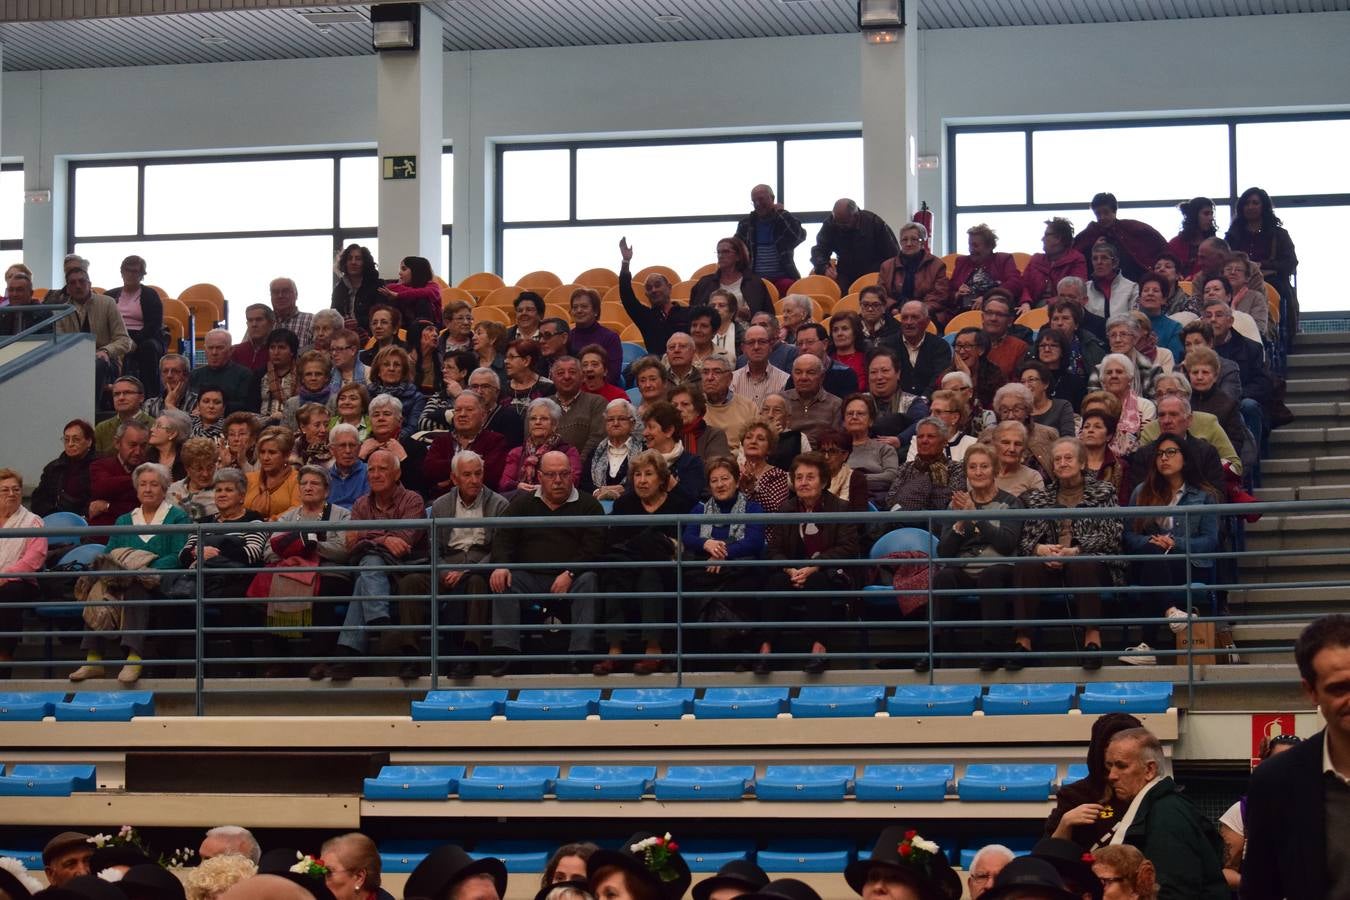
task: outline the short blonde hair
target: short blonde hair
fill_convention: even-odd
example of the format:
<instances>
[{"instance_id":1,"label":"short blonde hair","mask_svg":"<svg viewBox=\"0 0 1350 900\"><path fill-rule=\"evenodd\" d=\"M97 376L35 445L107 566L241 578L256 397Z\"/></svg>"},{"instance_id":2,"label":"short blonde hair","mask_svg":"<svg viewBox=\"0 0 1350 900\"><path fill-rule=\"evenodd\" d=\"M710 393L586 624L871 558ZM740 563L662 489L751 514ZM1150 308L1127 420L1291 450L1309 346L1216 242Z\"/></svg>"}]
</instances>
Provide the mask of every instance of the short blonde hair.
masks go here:
<instances>
[{"instance_id":1,"label":"short blonde hair","mask_svg":"<svg viewBox=\"0 0 1350 900\"><path fill-rule=\"evenodd\" d=\"M0 483L9 480L14 480L18 481L21 491L23 486L23 480L21 474L17 471L11 468L0 468Z\"/></svg>"},{"instance_id":2,"label":"short blonde hair","mask_svg":"<svg viewBox=\"0 0 1350 900\"><path fill-rule=\"evenodd\" d=\"M981 223L971 227L966 232L968 236L977 238L988 244L991 249L997 246L998 239L996 233L987 224Z\"/></svg>"},{"instance_id":3,"label":"short blonde hair","mask_svg":"<svg viewBox=\"0 0 1350 900\"><path fill-rule=\"evenodd\" d=\"M212 900L240 881L257 874L257 866L247 857L231 853L223 855L204 860L196 867L188 870L184 882L187 900Z\"/></svg>"}]
</instances>

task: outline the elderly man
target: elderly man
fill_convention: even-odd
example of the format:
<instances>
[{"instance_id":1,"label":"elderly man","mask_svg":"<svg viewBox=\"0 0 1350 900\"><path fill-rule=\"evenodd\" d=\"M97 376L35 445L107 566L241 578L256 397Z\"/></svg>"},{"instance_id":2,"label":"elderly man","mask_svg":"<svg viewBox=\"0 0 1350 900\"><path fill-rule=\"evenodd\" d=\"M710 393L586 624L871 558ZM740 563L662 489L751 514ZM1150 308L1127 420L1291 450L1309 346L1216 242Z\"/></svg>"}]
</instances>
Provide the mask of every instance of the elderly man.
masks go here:
<instances>
[{"instance_id":1,"label":"elderly man","mask_svg":"<svg viewBox=\"0 0 1350 900\"><path fill-rule=\"evenodd\" d=\"M253 370L232 360L231 334L223 329L214 329L204 337L206 364L192 370L189 380L190 388L198 394L208 386L220 388L225 398L225 411L227 415L246 409L253 378Z\"/></svg>"},{"instance_id":2,"label":"elderly man","mask_svg":"<svg viewBox=\"0 0 1350 900\"><path fill-rule=\"evenodd\" d=\"M1207 442L1236 475L1242 475L1241 452L1232 442L1216 416L1207 412L1192 409L1190 403L1191 387L1183 377L1175 373L1160 375L1155 382L1157 417L1140 430L1140 447L1152 444L1162 434L1184 435ZM1216 489L1223 490L1223 482L1211 482Z\"/></svg>"},{"instance_id":3,"label":"elderly man","mask_svg":"<svg viewBox=\"0 0 1350 900\"><path fill-rule=\"evenodd\" d=\"M1028 343L1010 332L1015 305L1009 292L1001 288L995 288L987 294L983 305L982 328L989 341L989 349L985 355L987 360L997 366L1009 381L1015 377L1017 367L1029 349Z\"/></svg>"},{"instance_id":4,"label":"elderly man","mask_svg":"<svg viewBox=\"0 0 1350 900\"><path fill-rule=\"evenodd\" d=\"M272 280L269 284L269 291L274 320L273 328L284 328L295 334L299 342L300 352L310 349L314 343L314 314L299 311L297 304L298 290L293 280L284 276Z\"/></svg>"},{"instance_id":5,"label":"elderly man","mask_svg":"<svg viewBox=\"0 0 1350 900\"><path fill-rule=\"evenodd\" d=\"M256 865L261 857L261 850L257 840L248 829L238 826L227 825L215 827L207 831L199 848L198 855L202 861L220 856L234 855L249 859Z\"/></svg>"},{"instance_id":6,"label":"elderly man","mask_svg":"<svg viewBox=\"0 0 1350 900\"><path fill-rule=\"evenodd\" d=\"M1234 315L1227 302L1221 298L1204 301L1204 319L1211 327L1213 334L1213 349L1221 358L1230 360L1238 366L1242 390L1240 405L1242 416L1252 434L1260 441L1265 433L1266 414L1274 395L1273 382L1264 360L1264 351L1260 344L1241 335L1233 329Z\"/></svg>"},{"instance_id":7,"label":"elderly man","mask_svg":"<svg viewBox=\"0 0 1350 900\"><path fill-rule=\"evenodd\" d=\"M802 431L809 437L813 446L818 445L818 434L824 429L840 427L842 400L823 389L824 367L820 359L810 353L802 353L794 363L792 373L794 388L783 393L789 404L789 428Z\"/></svg>"},{"instance_id":8,"label":"elderly man","mask_svg":"<svg viewBox=\"0 0 1350 900\"><path fill-rule=\"evenodd\" d=\"M471 390L465 390L454 400L450 431L435 433L422 464L423 483L427 486L427 497L435 499L452 489L452 460L465 451L473 451L485 468L485 476L488 484L499 484L508 452L505 439L499 434L485 428L487 410L483 399Z\"/></svg>"},{"instance_id":9,"label":"elderly man","mask_svg":"<svg viewBox=\"0 0 1350 900\"><path fill-rule=\"evenodd\" d=\"M989 844L979 849L973 857L967 879L967 886L970 900L977 900L993 886L995 880L1006 865L1014 859L1015 855L1008 847L998 844Z\"/></svg>"},{"instance_id":10,"label":"elderly man","mask_svg":"<svg viewBox=\"0 0 1350 900\"><path fill-rule=\"evenodd\" d=\"M666 353L662 360L671 386L687 384L699 384L701 380L701 371L695 363L695 344L693 338L685 332L675 332L666 342Z\"/></svg>"},{"instance_id":11,"label":"elderly man","mask_svg":"<svg viewBox=\"0 0 1350 900\"><path fill-rule=\"evenodd\" d=\"M802 294L788 294L782 301L781 307L782 321L782 334L785 341L795 344L797 332L800 327L812 320L814 312L813 302L810 297Z\"/></svg>"},{"instance_id":12,"label":"elderly man","mask_svg":"<svg viewBox=\"0 0 1350 900\"><path fill-rule=\"evenodd\" d=\"M619 245L622 260L619 275L619 296L625 310L642 335L644 345L651 353L667 345L671 336L677 332L688 333L690 308L672 302L670 281L661 273L652 273L647 276L644 286L648 305L642 303L633 291L630 267L633 251L623 237Z\"/></svg>"},{"instance_id":13,"label":"elderly man","mask_svg":"<svg viewBox=\"0 0 1350 900\"><path fill-rule=\"evenodd\" d=\"M523 421L512 404L500 402L501 390L501 377L489 367L479 367L470 374L466 387L482 398L487 414L484 427L502 436L508 451L512 448L523 445L524 427Z\"/></svg>"},{"instance_id":14,"label":"elderly man","mask_svg":"<svg viewBox=\"0 0 1350 900\"><path fill-rule=\"evenodd\" d=\"M426 559L426 530L414 528L385 528L378 525L369 529L346 532L351 559L363 569L356 577L353 595L338 641L338 653L353 658L364 653L368 642L367 629L391 625L389 597L392 591L392 572L370 567L408 564ZM425 518L425 505L421 496L403 487L400 481L400 460L389 450L376 450L367 459L370 493L353 504L351 520L358 521L412 520ZM328 668L327 674L335 681L348 681L354 672L349 662L339 661Z\"/></svg>"},{"instance_id":15,"label":"elderly man","mask_svg":"<svg viewBox=\"0 0 1350 900\"><path fill-rule=\"evenodd\" d=\"M1073 240L1073 247L1090 260L1090 253L1099 241L1106 241L1121 250L1120 266L1125 278L1133 280L1151 269L1159 255L1165 252L1167 243L1165 238L1151 226L1139 220L1118 218L1118 204L1115 196L1108 192L1100 192L1091 199L1090 207L1097 220L1083 229Z\"/></svg>"},{"instance_id":16,"label":"elderly man","mask_svg":"<svg viewBox=\"0 0 1350 900\"><path fill-rule=\"evenodd\" d=\"M935 388L938 376L950 366L952 358L952 348L944 339L927 331L930 321L928 307L921 301L911 300L902 305L899 315L899 346L900 384L903 390L910 394L928 396Z\"/></svg>"},{"instance_id":17,"label":"elderly man","mask_svg":"<svg viewBox=\"0 0 1350 900\"><path fill-rule=\"evenodd\" d=\"M115 436L121 424L130 421L140 422L148 429L153 423L155 418L143 410L144 389L139 379L128 374L117 379L112 383L113 417L100 422L95 429L95 449L101 453L106 453L112 449Z\"/></svg>"},{"instance_id":18,"label":"elderly man","mask_svg":"<svg viewBox=\"0 0 1350 900\"><path fill-rule=\"evenodd\" d=\"M783 342L783 331L777 316L767 312L759 312L752 315L750 325L764 327L768 333L770 342L768 360L770 364L785 372L790 372L791 365L799 352L794 344ZM745 359L744 354L739 361L744 364Z\"/></svg>"},{"instance_id":19,"label":"elderly man","mask_svg":"<svg viewBox=\"0 0 1350 900\"><path fill-rule=\"evenodd\" d=\"M93 335L95 348L96 406L100 404L105 388L119 370L123 358L134 349L134 344L125 326L115 300L104 295L93 293L86 268L72 266L67 269L64 295L48 296L43 303L54 305L65 303L74 305L75 311L54 323L53 330L55 334L88 333Z\"/></svg>"},{"instance_id":20,"label":"elderly man","mask_svg":"<svg viewBox=\"0 0 1350 900\"><path fill-rule=\"evenodd\" d=\"M822 224L811 252L813 271L835 279L845 293L857 278L865 274L878 271L882 262L899 254L899 244L892 228L876 214L859 208L856 202L847 198L840 198L833 206L831 216Z\"/></svg>"},{"instance_id":21,"label":"elderly man","mask_svg":"<svg viewBox=\"0 0 1350 900\"><path fill-rule=\"evenodd\" d=\"M1205 280L1223 277L1223 268L1232 252L1230 245L1223 238L1211 237L1202 241L1198 246L1196 258L1196 267L1190 278L1198 295Z\"/></svg>"},{"instance_id":22,"label":"elderly man","mask_svg":"<svg viewBox=\"0 0 1350 900\"><path fill-rule=\"evenodd\" d=\"M438 592L443 599L454 595L487 595L489 570L458 569L453 566L488 562L495 529L479 526L455 527L442 520L494 518L503 515L508 505L507 499L485 486L485 460L473 450L465 449L456 453L450 460L449 469L453 486L432 504L432 517L441 521L437 533L441 543L437 559L440 568ZM464 626L481 627L487 623L489 604L483 596L465 601L453 596L440 619L441 624L455 630L442 633L440 650L459 655L476 655L479 651L478 634L464 630ZM399 624L424 630L429 622L427 600L400 600L398 607ZM431 592L427 572L416 572L400 576L399 594L427 595ZM475 676L475 667L471 660L461 660L450 665L449 676L455 679L467 679ZM418 656L417 632L399 632L398 639L405 654ZM404 663L400 675L406 678L416 678L422 674L418 663Z\"/></svg>"},{"instance_id":23,"label":"elderly man","mask_svg":"<svg viewBox=\"0 0 1350 900\"><path fill-rule=\"evenodd\" d=\"M701 367L702 383L706 405L704 420L708 425L722 429L727 435L730 447L734 451L739 447L740 435L745 426L758 417L760 408L752 401L736 394L732 388L734 362L731 355L725 351L717 351L704 358Z\"/></svg>"},{"instance_id":24,"label":"elderly man","mask_svg":"<svg viewBox=\"0 0 1350 900\"><path fill-rule=\"evenodd\" d=\"M1105 757L1108 782L1118 809L1127 809L1117 824L1098 841L1098 846L1126 844L1137 847L1155 866L1159 887L1158 900L1227 900L1230 895L1221 871L1222 843L1212 822L1181 794L1171 776L1165 775L1166 759L1158 739L1145 728L1132 728L1116 733L1108 744Z\"/></svg>"},{"instance_id":25,"label":"elderly man","mask_svg":"<svg viewBox=\"0 0 1350 900\"><path fill-rule=\"evenodd\" d=\"M1104 345L1106 341L1106 317L1088 309L1088 290L1086 280L1073 276L1068 276L1060 280L1057 286L1057 300L1074 302L1082 312L1080 327L1095 338L1100 345Z\"/></svg>"},{"instance_id":26,"label":"elderly man","mask_svg":"<svg viewBox=\"0 0 1350 900\"><path fill-rule=\"evenodd\" d=\"M1088 274L1087 261L1082 253L1073 248L1073 225L1066 218L1055 217L1044 222L1046 227L1042 237L1043 252L1031 256L1022 275L1023 289L1020 304L1023 308L1040 307L1055 298L1059 281L1070 276L1086 278Z\"/></svg>"},{"instance_id":27,"label":"elderly man","mask_svg":"<svg viewBox=\"0 0 1350 900\"><path fill-rule=\"evenodd\" d=\"M94 460L89 467L90 502L86 519L90 525L113 525L118 517L132 510L139 503L131 473L145 460L150 425L135 419L119 423L117 427L110 455Z\"/></svg>"},{"instance_id":28,"label":"elderly man","mask_svg":"<svg viewBox=\"0 0 1350 900\"><path fill-rule=\"evenodd\" d=\"M913 424L929 414L928 402L921 394L908 392L902 387L900 363L896 353L885 347L877 347L867 354L868 393L876 406L878 415L871 429L877 439L899 450L910 434Z\"/></svg>"},{"instance_id":29,"label":"elderly man","mask_svg":"<svg viewBox=\"0 0 1350 900\"><path fill-rule=\"evenodd\" d=\"M899 322L887 310L890 300L884 288L879 285L867 285L858 292L859 313L862 324L863 337L872 347L883 346L898 350L901 340L901 330ZM922 301L917 301L926 311L927 307Z\"/></svg>"},{"instance_id":30,"label":"elderly man","mask_svg":"<svg viewBox=\"0 0 1350 900\"><path fill-rule=\"evenodd\" d=\"M549 451L541 458L538 473L541 485L533 492L519 492L502 515L507 518L537 517L558 519L554 526L502 527L493 536L491 559L498 566L490 575L491 591L499 596L492 601L492 652L503 656L489 674L498 678L513 671L512 657L520 652L521 594L585 595L597 593L599 585L596 573L584 567L600 558L604 544L604 529L598 526L569 526L564 519L577 516L603 516L603 510L595 497L575 489L570 461L564 452ZM569 654L574 655L569 668L575 674L584 671L590 665L576 656L591 653L597 600L591 596L579 596L571 599ZM527 563L557 564L557 568L512 568Z\"/></svg>"},{"instance_id":31,"label":"elderly man","mask_svg":"<svg viewBox=\"0 0 1350 900\"><path fill-rule=\"evenodd\" d=\"M177 409L189 414L194 413L198 400L198 393L190 388L189 377L190 364L186 357L178 353L168 353L163 355L159 361L159 374L162 390L159 396L146 399L141 407L150 417L157 417L166 409Z\"/></svg>"},{"instance_id":32,"label":"elderly man","mask_svg":"<svg viewBox=\"0 0 1350 900\"><path fill-rule=\"evenodd\" d=\"M275 326L276 314L268 304L256 303L246 307L246 338L233 348L231 358L237 363L247 368L255 374L265 370L268 363L268 338Z\"/></svg>"},{"instance_id":33,"label":"elderly man","mask_svg":"<svg viewBox=\"0 0 1350 900\"><path fill-rule=\"evenodd\" d=\"M788 387L790 373L770 363L770 354L772 343L769 329L762 325L752 325L746 330L742 343L745 363L733 372L730 384L732 392L751 403L757 411L761 408L764 400L770 394L782 392Z\"/></svg>"},{"instance_id":34,"label":"elderly man","mask_svg":"<svg viewBox=\"0 0 1350 900\"><path fill-rule=\"evenodd\" d=\"M738 223L735 235L745 243L751 253L751 270L756 276L771 281L782 294L800 277L794 258L794 249L806 239L806 232L797 218L783 208L782 204L777 202L772 188L764 183L752 188L750 195L753 211Z\"/></svg>"},{"instance_id":35,"label":"elderly man","mask_svg":"<svg viewBox=\"0 0 1350 900\"><path fill-rule=\"evenodd\" d=\"M842 398L856 392L860 386L857 373L850 367L833 359L830 355L829 333L822 324L814 322L805 322L796 329L796 345L800 354L809 354L821 361L824 368L823 388L836 397Z\"/></svg>"},{"instance_id":36,"label":"elderly man","mask_svg":"<svg viewBox=\"0 0 1350 900\"><path fill-rule=\"evenodd\" d=\"M560 356L554 362L551 372L556 394L551 398L557 402L563 413L557 429L564 441L576 448L582 460L588 460L595 448L605 437L603 417L607 400L597 395L582 391L581 367L579 361L570 356Z\"/></svg>"},{"instance_id":37,"label":"elderly man","mask_svg":"<svg viewBox=\"0 0 1350 900\"><path fill-rule=\"evenodd\" d=\"M42 309L42 305L34 298L31 277L26 271L14 267L6 279L6 291L4 299L0 303L0 308L8 308L15 309L32 307L22 313L12 312L0 315L0 336L14 335L35 324L41 319L50 318L50 312Z\"/></svg>"},{"instance_id":38,"label":"elderly man","mask_svg":"<svg viewBox=\"0 0 1350 900\"><path fill-rule=\"evenodd\" d=\"M535 369L541 376L549 377L554 360L567 354L570 337L570 328L566 320L556 317L550 317L542 320L540 324L539 335L540 354L535 364Z\"/></svg>"},{"instance_id":39,"label":"elderly man","mask_svg":"<svg viewBox=\"0 0 1350 900\"><path fill-rule=\"evenodd\" d=\"M42 851L42 858L48 886L52 888L60 888L74 878L90 874L89 862L95 848L89 835L70 831L60 833L47 842Z\"/></svg>"},{"instance_id":40,"label":"elderly man","mask_svg":"<svg viewBox=\"0 0 1350 900\"><path fill-rule=\"evenodd\" d=\"M359 458L361 441L357 427L346 423L340 423L332 427L329 433L329 449L333 457L330 470L330 481L329 502L334 506L345 508L350 511L357 501L370 492L367 463Z\"/></svg>"}]
</instances>

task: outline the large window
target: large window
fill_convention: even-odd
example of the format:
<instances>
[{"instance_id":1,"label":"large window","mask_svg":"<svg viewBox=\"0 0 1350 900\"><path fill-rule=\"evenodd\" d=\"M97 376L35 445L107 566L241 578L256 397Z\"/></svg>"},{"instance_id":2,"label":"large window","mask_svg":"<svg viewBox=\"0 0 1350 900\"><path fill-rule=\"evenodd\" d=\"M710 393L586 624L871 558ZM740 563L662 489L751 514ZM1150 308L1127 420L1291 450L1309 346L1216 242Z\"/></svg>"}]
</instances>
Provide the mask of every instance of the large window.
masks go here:
<instances>
[{"instance_id":1,"label":"large window","mask_svg":"<svg viewBox=\"0 0 1350 900\"><path fill-rule=\"evenodd\" d=\"M676 140L498 145L497 163L497 269L509 284L529 271L545 269L567 280L591 267L618 267L618 240L625 236L634 247L636 265L667 264L686 278L699 267L715 261L715 241L734 233L737 221L750 211L749 189L762 182L774 188L777 198L807 227L807 239L797 250L798 267L809 272L809 254L817 229L836 199L849 196L862 204L862 141L857 132L750 136Z\"/></svg>"},{"instance_id":2,"label":"large window","mask_svg":"<svg viewBox=\"0 0 1350 900\"><path fill-rule=\"evenodd\" d=\"M1334 223L1350 212L1350 177L1340 164L1338 151L1350 137L1350 115L1233 116L1141 121L963 126L949 128L947 177L951 211L946 224L947 248L964 253L966 228L985 221L999 234L1000 250L1038 252L1045 218L1067 216L1080 229L1093 219L1087 203L1098 190L1116 194L1124 217L1144 220L1170 239L1180 230L1178 203L1193 196L1209 196L1217 202L1216 223L1221 237L1229 225L1231 206L1244 189L1259 185L1271 194L1278 214L1294 240L1300 262L1297 279L1301 309L1306 313L1346 309L1334 271Z\"/></svg>"},{"instance_id":3,"label":"large window","mask_svg":"<svg viewBox=\"0 0 1350 900\"><path fill-rule=\"evenodd\" d=\"M379 172L375 152L370 150L199 158L193 157L77 162L71 165L69 248L89 259L95 285L115 287L122 258L134 253L147 259L147 281L175 292L197 282L209 282L219 286L230 302L231 332L241 335L246 304L268 300L268 281L282 275L295 279L302 309L313 312L329 305L335 255L352 240L367 245L384 266L383 277L397 275L397 261L380 259L377 236ZM442 159L442 230L440 258L431 260L437 273L449 273L454 161L448 148ZM4 197L0 195L0 228L6 224ZM6 189L5 173L0 173L0 194Z\"/></svg>"},{"instance_id":4,"label":"large window","mask_svg":"<svg viewBox=\"0 0 1350 900\"><path fill-rule=\"evenodd\" d=\"M0 166L0 270L22 260L24 205L24 179L22 163L6 163Z\"/></svg>"}]
</instances>

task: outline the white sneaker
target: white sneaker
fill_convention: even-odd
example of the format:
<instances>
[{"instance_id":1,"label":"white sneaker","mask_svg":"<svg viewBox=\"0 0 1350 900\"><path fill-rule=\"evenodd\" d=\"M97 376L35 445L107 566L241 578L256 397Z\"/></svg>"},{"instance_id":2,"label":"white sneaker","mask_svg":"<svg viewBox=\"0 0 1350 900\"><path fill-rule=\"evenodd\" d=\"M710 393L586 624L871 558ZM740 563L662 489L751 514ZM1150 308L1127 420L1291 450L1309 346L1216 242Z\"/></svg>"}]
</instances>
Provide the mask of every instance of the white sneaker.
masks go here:
<instances>
[{"instance_id":1,"label":"white sneaker","mask_svg":"<svg viewBox=\"0 0 1350 900\"><path fill-rule=\"evenodd\" d=\"M1127 649L1119 658L1121 662L1132 665L1157 665L1157 658L1152 652L1152 648L1146 643L1141 643Z\"/></svg>"},{"instance_id":2,"label":"white sneaker","mask_svg":"<svg viewBox=\"0 0 1350 900\"><path fill-rule=\"evenodd\" d=\"M1183 633L1187 630L1188 624L1188 619L1193 618L1193 614L1189 615L1184 611L1174 606L1167 609L1165 614L1168 619L1172 620L1168 625L1174 633L1179 634Z\"/></svg>"}]
</instances>

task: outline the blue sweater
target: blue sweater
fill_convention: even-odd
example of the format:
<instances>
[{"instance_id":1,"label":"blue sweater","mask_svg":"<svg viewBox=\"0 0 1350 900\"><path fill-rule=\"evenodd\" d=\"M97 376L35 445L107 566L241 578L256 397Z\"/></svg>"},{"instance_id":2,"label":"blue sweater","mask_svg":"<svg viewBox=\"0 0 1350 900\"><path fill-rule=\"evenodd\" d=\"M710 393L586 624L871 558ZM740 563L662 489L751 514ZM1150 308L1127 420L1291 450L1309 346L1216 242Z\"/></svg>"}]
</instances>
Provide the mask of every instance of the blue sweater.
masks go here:
<instances>
[{"instance_id":1,"label":"blue sweater","mask_svg":"<svg viewBox=\"0 0 1350 900\"><path fill-rule=\"evenodd\" d=\"M728 544L728 559L762 558L766 544L766 529L764 525L747 523L745 527L745 533L743 539ZM700 558L706 558L703 548L704 538L700 536L701 523L691 522L684 527L683 540L687 552ZM734 503L734 499L725 503L712 499L696 505L692 511L695 516L703 513L708 503L714 505L719 513L729 513ZM730 529L729 524L719 524L712 527L711 539L727 540ZM746 504L746 512L752 514L766 512L756 501L749 500Z\"/></svg>"}]
</instances>

